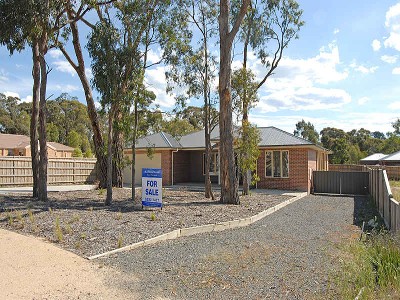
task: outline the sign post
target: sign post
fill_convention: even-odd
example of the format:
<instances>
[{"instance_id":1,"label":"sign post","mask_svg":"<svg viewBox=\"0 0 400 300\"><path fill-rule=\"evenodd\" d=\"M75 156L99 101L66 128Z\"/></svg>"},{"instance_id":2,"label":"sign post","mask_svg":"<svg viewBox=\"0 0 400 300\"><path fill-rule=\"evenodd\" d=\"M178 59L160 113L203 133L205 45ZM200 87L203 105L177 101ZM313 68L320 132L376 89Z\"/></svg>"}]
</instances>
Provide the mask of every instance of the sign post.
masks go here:
<instances>
[{"instance_id":1,"label":"sign post","mask_svg":"<svg viewBox=\"0 0 400 300\"><path fill-rule=\"evenodd\" d=\"M158 207L162 207L162 170L154 168L142 168L142 206Z\"/></svg>"}]
</instances>

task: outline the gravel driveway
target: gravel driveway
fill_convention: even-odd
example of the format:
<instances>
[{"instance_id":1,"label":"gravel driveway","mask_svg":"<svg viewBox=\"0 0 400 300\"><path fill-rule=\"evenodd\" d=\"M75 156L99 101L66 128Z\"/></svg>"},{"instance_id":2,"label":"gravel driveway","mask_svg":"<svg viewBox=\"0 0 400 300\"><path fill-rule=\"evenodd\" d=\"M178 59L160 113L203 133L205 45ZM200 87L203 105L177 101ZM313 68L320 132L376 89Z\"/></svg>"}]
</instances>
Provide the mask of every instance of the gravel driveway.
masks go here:
<instances>
[{"instance_id":1,"label":"gravel driveway","mask_svg":"<svg viewBox=\"0 0 400 300\"><path fill-rule=\"evenodd\" d=\"M323 298L332 280L332 271L339 268L339 261L335 259L336 247L344 240L358 238L360 233L359 224L373 216L375 212L367 203L367 198L354 197L307 196L248 227L216 233L199 235L166 242L101 259L97 262L119 269L124 274L120 277L110 278L110 285L137 294L139 299L298 299Z\"/></svg>"}]
</instances>

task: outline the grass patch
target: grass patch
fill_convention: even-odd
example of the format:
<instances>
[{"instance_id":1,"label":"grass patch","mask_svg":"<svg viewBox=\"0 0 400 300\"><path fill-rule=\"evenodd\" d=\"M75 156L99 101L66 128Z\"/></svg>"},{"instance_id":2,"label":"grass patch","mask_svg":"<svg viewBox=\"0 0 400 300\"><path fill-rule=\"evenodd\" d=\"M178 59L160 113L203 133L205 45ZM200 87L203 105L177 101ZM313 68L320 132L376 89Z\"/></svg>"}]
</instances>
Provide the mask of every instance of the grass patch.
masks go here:
<instances>
[{"instance_id":1,"label":"grass patch","mask_svg":"<svg viewBox=\"0 0 400 300\"><path fill-rule=\"evenodd\" d=\"M390 180L389 183L391 188L392 194L395 200L399 201L400 199L400 181L398 181Z\"/></svg>"},{"instance_id":2,"label":"grass patch","mask_svg":"<svg viewBox=\"0 0 400 300\"><path fill-rule=\"evenodd\" d=\"M59 218L57 217L55 221L55 225L54 230L55 237L57 242L62 242L63 240L63 234L62 229L61 227Z\"/></svg>"},{"instance_id":3,"label":"grass patch","mask_svg":"<svg viewBox=\"0 0 400 300\"><path fill-rule=\"evenodd\" d=\"M389 182L391 187L396 187L400 188L400 181L398 181L390 180Z\"/></svg>"},{"instance_id":4,"label":"grass patch","mask_svg":"<svg viewBox=\"0 0 400 300\"><path fill-rule=\"evenodd\" d=\"M400 296L400 249L399 236L396 237L382 231L382 232L372 234L368 240L360 242L355 241L350 244L343 247L341 255L342 269L336 276L332 293L328 298L335 299L354 299L358 296L358 300L365 299L398 299Z\"/></svg>"}]
</instances>

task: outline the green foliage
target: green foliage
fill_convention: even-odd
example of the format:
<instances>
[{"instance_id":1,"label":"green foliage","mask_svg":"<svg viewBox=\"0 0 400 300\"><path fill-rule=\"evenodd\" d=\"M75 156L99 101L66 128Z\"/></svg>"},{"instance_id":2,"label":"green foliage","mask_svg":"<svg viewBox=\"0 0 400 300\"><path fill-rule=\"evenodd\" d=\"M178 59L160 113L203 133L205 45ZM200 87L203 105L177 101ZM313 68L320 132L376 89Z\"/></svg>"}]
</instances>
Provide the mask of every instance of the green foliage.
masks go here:
<instances>
[{"instance_id":1,"label":"green foliage","mask_svg":"<svg viewBox=\"0 0 400 300\"><path fill-rule=\"evenodd\" d=\"M72 154L72 157L83 157L83 154L80 148L75 148Z\"/></svg>"},{"instance_id":2,"label":"green foliage","mask_svg":"<svg viewBox=\"0 0 400 300\"><path fill-rule=\"evenodd\" d=\"M46 129L48 141L54 142L58 142L59 138L59 131L57 126L53 123L48 123L46 127Z\"/></svg>"},{"instance_id":3,"label":"green foliage","mask_svg":"<svg viewBox=\"0 0 400 300\"><path fill-rule=\"evenodd\" d=\"M309 122L305 122L303 119L296 124L296 128L294 131L294 135L297 136L301 137L315 144L319 143L319 135L317 131L315 130L314 125Z\"/></svg>"},{"instance_id":4,"label":"green foliage","mask_svg":"<svg viewBox=\"0 0 400 300\"><path fill-rule=\"evenodd\" d=\"M121 234L120 234L117 241L117 248L121 248L123 245L124 236Z\"/></svg>"},{"instance_id":5,"label":"green foliage","mask_svg":"<svg viewBox=\"0 0 400 300\"><path fill-rule=\"evenodd\" d=\"M77 131L73 130L72 131L68 133L67 138L67 145L74 148L80 148L81 144L81 137Z\"/></svg>"},{"instance_id":6,"label":"green foliage","mask_svg":"<svg viewBox=\"0 0 400 300\"><path fill-rule=\"evenodd\" d=\"M236 141L236 152L238 160L238 166L242 174L244 174L248 171L255 171L257 167L257 160L260 155L260 151L258 145L261 139L260 137L260 133L256 126L251 124L248 122L244 122L238 133L238 137ZM252 181L253 184L260 179L256 176L253 176ZM242 137L246 136L246 138Z\"/></svg>"},{"instance_id":7,"label":"green foliage","mask_svg":"<svg viewBox=\"0 0 400 300\"><path fill-rule=\"evenodd\" d=\"M329 298L342 299L355 299L356 295L360 295L360 299L388 299L397 298L400 293L400 252L398 236L393 237L385 233L373 234L370 239L364 242L355 242L344 248L343 253L346 258L343 262L343 270L337 276L335 283L335 288Z\"/></svg>"},{"instance_id":8,"label":"green foliage","mask_svg":"<svg viewBox=\"0 0 400 300\"><path fill-rule=\"evenodd\" d=\"M88 158L92 158L93 156L93 154L90 148L88 149L87 149L85 153L84 152L83 157Z\"/></svg>"},{"instance_id":9,"label":"green foliage","mask_svg":"<svg viewBox=\"0 0 400 300\"><path fill-rule=\"evenodd\" d=\"M190 122L186 119L184 119L174 118L170 120L164 120L162 123L162 131L169 133L173 136L177 138L179 138L196 130Z\"/></svg>"},{"instance_id":10,"label":"green foliage","mask_svg":"<svg viewBox=\"0 0 400 300\"><path fill-rule=\"evenodd\" d=\"M22 109L19 103L20 99L14 97L8 96L8 97L1 93L0 94L0 133L16 134L29 135L30 121L30 117L28 113Z\"/></svg>"},{"instance_id":11,"label":"green foliage","mask_svg":"<svg viewBox=\"0 0 400 300\"><path fill-rule=\"evenodd\" d=\"M63 240L63 234L62 229L60 223L59 217L56 217L55 223L54 230L55 237L57 242L62 242Z\"/></svg>"},{"instance_id":12,"label":"green foliage","mask_svg":"<svg viewBox=\"0 0 400 300\"><path fill-rule=\"evenodd\" d=\"M254 73L249 69L240 68L240 69L234 71L232 75L232 96L234 108L238 116L242 115L245 110L247 115L249 110L257 104L259 100L257 92L258 86Z\"/></svg>"}]
</instances>

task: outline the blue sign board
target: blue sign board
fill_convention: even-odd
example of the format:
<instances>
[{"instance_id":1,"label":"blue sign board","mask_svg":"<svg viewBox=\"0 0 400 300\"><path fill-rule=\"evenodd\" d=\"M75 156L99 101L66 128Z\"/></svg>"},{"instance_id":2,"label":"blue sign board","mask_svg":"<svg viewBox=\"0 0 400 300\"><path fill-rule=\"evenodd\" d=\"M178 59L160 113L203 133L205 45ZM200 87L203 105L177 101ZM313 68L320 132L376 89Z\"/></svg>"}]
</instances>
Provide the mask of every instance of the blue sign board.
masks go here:
<instances>
[{"instance_id":1,"label":"blue sign board","mask_svg":"<svg viewBox=\"0 0 400 300\"><path fill-rule=\"evenodd\" d=\"M142 168L142 206L158 207L162 207L162 170L154 168Z\"/></svg>"}]
</instances>

